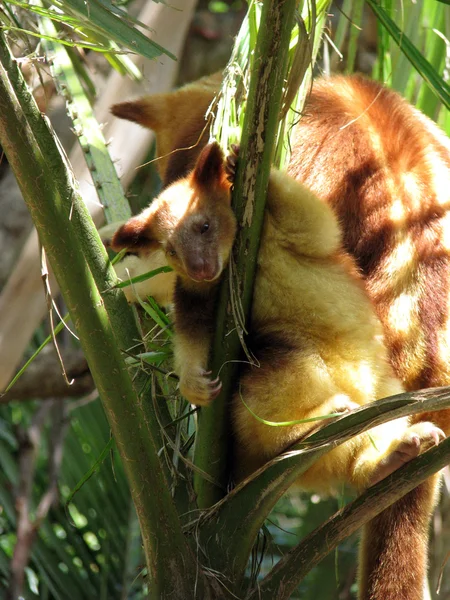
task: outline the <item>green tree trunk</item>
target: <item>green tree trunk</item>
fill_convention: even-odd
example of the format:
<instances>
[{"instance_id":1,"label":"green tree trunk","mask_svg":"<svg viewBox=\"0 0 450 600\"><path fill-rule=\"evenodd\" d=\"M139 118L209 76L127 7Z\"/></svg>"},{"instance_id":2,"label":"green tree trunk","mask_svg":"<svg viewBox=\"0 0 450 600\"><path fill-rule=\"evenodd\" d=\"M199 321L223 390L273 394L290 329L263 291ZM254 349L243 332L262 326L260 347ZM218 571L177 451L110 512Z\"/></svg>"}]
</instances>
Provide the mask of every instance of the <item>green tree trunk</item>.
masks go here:
<instances>
[{"instance_id":1,"label":"green tree trunk","mask_svg":"<svg viewBox=\"0 0 450 600\"><path fill-rule=\"evenodd\" d=\"M158 455L162 442L156 416L147 409L142 393L143 388L140 376L133 382L124 362L123 352L134 345L139 333L122 291L111 289L117 280L97 232L83 202L72 185L71 176L52 134L34 102L2 36L0 40L0 141L26 201L75 326L122 458L139 519L150 578L150 598L172 598L187 599L198 589L205 598L209 597L209 586L196 566L196 561L183 534L170 492L167 478Z\"/></svg>"}]
</instances>

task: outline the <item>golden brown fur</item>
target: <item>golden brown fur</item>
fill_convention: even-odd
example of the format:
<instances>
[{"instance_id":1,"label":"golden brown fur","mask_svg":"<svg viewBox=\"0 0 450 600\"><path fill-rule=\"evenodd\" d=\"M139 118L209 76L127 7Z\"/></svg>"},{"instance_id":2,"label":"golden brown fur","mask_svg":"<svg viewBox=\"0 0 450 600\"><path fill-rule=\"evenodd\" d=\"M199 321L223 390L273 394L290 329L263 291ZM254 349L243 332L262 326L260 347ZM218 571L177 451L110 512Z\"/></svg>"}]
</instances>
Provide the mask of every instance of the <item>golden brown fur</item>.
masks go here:
<instances>
[{"instance_id":1,"label":"golden brown fur","mask_svg":"<svg viewBox=\"0 0 450 600\"><path fill-rule=\"evenodd\" d=\"M241 378L232 405L236 453L236 476L241 478L284 450L311 430L311 424L272 428L257 421L244 405L242 399L260 417L270 420L299 420L345 411L403 390L389 366L381 328L368 299L352 259L343 250L339 225L331 209L303 186L284 173L273 171L270 178L267 204L255 283L250 335L257 344L253 347L261 368L250 368ZM211 381L206 370L213 324L213 306L216 284L231 251L235 228L224 171L217 168L218 146L214 143L203 150L192 174L168 187L148 209L122 226L114 236L112 246L118 250L125 247L138 252L154 247L163 247L177 274L175 293L175 360L182 393L190 402L207 404L221 388L217 380ZM389 473L431 443L436 443L442 433L429 422L411 426L403 419L377 427L368 434L359 435L327 454L305 473L299 482L304 488L330 493L346 482L361 490ZM211 243L203 246L197 229L206 222L214 234ZM220 229L213 228L214 215L218 215ZM211 246L220 259L211 262Z\"/></svg>"},{"instance_id":2,"label":"golden brown fur","mask_svg":"<svg viewBox=\"0 0 450 600\"><path fill-rule=\"evenodd\" d=\"M293 143L295 150L287 172L306 185L334 208L343 227L345 246L356 259L364 275L368 292L373 301L384 327L394 369L409 390L450 382L449 351L443 329L447 327L449 280L448 210L450 205L450 143L432 122L423 117L395 93L365 79L353 77L317 81L300 124L295 131Z\"/></svg>"},{"instance_id":3,"label":"golden brown fur","mask_svg":"<svg viewBox=\"0 0 450 600\"><path fill-rule=\"evenodd\" d=\"M333 206L342 224L345 246L356 259L365 279L366 288L381 321L394 370L408 390L450 384L449 312L449 248L448 239L450 192L450 146L448 140L437 127L393 92L361 78L317 81L293 142L295 150L288 172L303 182ZM426 576L429 521L437 498L438 478L432 478L385 511L364 529L360 566L360 597L366 600L421 600L424 596L422 582ZM412 421L431 420L448 434L450 430L450 410L416 416Z\"/></svg>"},{"instance_id":4,"label":"golden brown fur","mask_svg":"<svg viewBox=\"0 0 450 600\"><path fill-rule=\"evenodd\" d=\"M212 76L208 76L168 94L157 94L117 104L111 107L111 112L116 116L136 122L157 132L157 154L160 158L157 163L161 178L166 185L191 171L201 150L207 144L209 132L209 122L205 119L205 115L216 94L221 82L221 73L217 73ZM184 150L172 153L178 149Z\"/></svg>"},{"instance_id":5,"label":"golden brown fur","mask_svg":"<svg viewBox=\"0 0 450 600\"><path fill-rule=\"evenodd\" d=\"M354 256L363 274L367 291L382 323L391 364L407 389L450 384L448 335L449 251L448 214L450 171L449 142L433 123L421 115L394 93L360 77L335 77L316 81L300 123L296 128L289 173L333 206L339 219L345 248ZM363 544L360 598L373 600L415 600L422 597L422 581L426 572L427 523L435 500L436 481L429 480L377 518L377 526L370 527L367 553ZM191 120L189 115L204 114L212 100L218 80L215 76L207 87L196 88L195 108L188 93L177 100L176 109L187 124L172 129L162 113L170 114L173 95L158 98L158 104L166 106L152 125L160 139L165 138L170 148L186 146L204 127L204 119ZM448 433L450 429L450 412L421 416L437 423ZM166 181L187 174L179 152L177 162ZM188 169L206 140L205 136L197 150L189 151ZM397 590L397 560L402 576L404 591ZM278 349L278 364L286 364L287 354ZM290 341L283 338L276 343L286 349ZM148 111L152 111L152 96L145 99ZM272 338L272 348L278 348Z\"/></svg>"},{"instance_id":6,"label":"golden brown fur","mask_svg":"<svg viewBox=\"0 0 450 600\"><path fill-rule=\"evenodd\" d=\"M375 600L380 599L391 600L424 600L423 584L424 580L423 573L426 572L428 547L429 511L424 510L425 507L433 508L436 502L439 475L435 475L430 481L418 487L411 493L401 499L366 525L363 529L360 554L365 562L360 566L359 597L365 600Z\"/></svg>"},{"instance_id":7,"label":"golden brown fur","mask_svg":"<svg viewBox=\"0 0 450 600\"><path fill-rule=\"evenodd\" d=\"M219 390L218 382L211 382L206 373L209 350L209 343L213 322L214 295L218 279L227 263L233 242L236 228L236 221L230 206L230 184L223 169L223 153L217 145L210 145L202 151L191 174L167 187L151 205L139 215L132 218L119 228L112 240L112 247L116 250L126 248L137 253L146 270L153 251L163 251L177 278L174 294L175 302L175 324L176 336L174 344L175 366L180 379L180 389L183 395L195 404L206 404Z\"/></svg>"},{"instance_id":8,"label":"golden brown fur","mask_svg":"<svg viewBox=\"0 0 450 600\"><path fill-rule=\"evenodd\" d=\"M450 201L450 143L438 127L393 92L363 77L340 77L316 80L300 121L295 130L288 173L333 206L343 230L345 248L354 256L364 276L367 291L383 325L392 366L408 390L450 383L450 350L446 334L449 327L447 299L449 288L450 227L448 213ZM169 94L149 96L139 100L146 108L145 119L136 113L132 119L156 130L162 155L176 148L184 148L200 136L206 122L201 117L209 107L219 86L219 75L215 74ZM190 151L176 153L177 161L171 177L167 177L167 158L158 161L160 172L165 185L189 172L208 137L204 135L199 145ZM127 118L125 107L132 103L123 103L114 106L114 114ZM448 419L442 414L441 425L450 431L450 412Z\"/></svg>"},{"instance_id":9,"label":"golden brown fur","mask_svg":"<svg viewBox=\"0 0 450 600\"><path fill-rule=\"evenodd\" d=\"M401 391L402 387L394 376L388 361L381 328L365 292L352 259L343 251L340 229L332 210L303 186L282 172L271 171L266 211L259 253L250 326L251 334L260 340L255 352L260 363L260 369L251 368L240 380L238 393L233 400L233 415L236 444L236 467L240 476L246 475L305 435L311 428L311 423L290 427L270 427L256 420L244 405L241 399L261 418L271 421L299 420L343 411ZM350 483L357 489L365 488L373 479L375 467L397 446L399 438L403 440L414 430L406 430L406 422L395 421L372 431L375 447L367 434L359 436L329 453L300 478L302 487L328 493L344 482ZM428 425L416 432L427 438Z\"/></svg>"},{"instance_id":10,"label":"golden brown fur","mask_svg":"<svg viewBox=\"0 0 450 600\"><path fill-rule=\"evenodd\" d=\"M241 401L241 396L256 414L267 420L300 420L344 411L402 391L401 383L395 378L388 362L381 329L352 260L342 248L341 231L332 210L301 184L280 171L271 171L267 204L258 259L249 334L259 341L254 351L260 355L261 368L251 367L241 379L232 407L237 451L237 471L239 478L251 472L304 436L311 428L311 424L273 428L258 422ZM217 144L211 144L202 151L192 173L167 187L147 209L123 225L114 235L111 246L117 250L124 248L137 252L163 248L177 275L175 294L175 360L182 393L192 403L207 404L217 390L206 374L213 321L213 302L217 282L227 262L233 243L236 224L230 205L230 185L226 178L222 152ZM414 455L419 449L416 444L433 442L438 432L428 422L409 427L405 419L374 428L371 435L360 435L329 453L301 478L303 487L329 492L338 484L348 482L360 490L373 481L377 468L392 470L391 454L401 445L403 453Z\"/></svg>"}]
</instances>

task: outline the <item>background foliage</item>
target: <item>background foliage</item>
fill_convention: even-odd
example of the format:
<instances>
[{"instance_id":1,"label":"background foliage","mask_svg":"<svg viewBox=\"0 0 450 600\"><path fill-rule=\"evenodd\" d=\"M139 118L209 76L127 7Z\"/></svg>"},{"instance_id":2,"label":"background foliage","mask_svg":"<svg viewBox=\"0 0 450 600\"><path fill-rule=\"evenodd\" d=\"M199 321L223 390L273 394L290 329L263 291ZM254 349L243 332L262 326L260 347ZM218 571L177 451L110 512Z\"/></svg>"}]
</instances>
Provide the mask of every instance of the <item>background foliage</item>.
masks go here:
<instances>
[{"instance_id":1,"label":"background foliage","mask_svg":"<svg viewBox=\"0 0 450 600\"><path fill-rule=\"evenodd\" d=\"M138 526L121 462L110 440L109 427L95 393L84 393L80 399L54 398L40 400L39 388L25 400L14 401L14 389L0 409L0 586L6 598L10 562L16 540L17 492L21 478L21 458L33 439L31 433L38 429L30 512L32 518L52 479L51 467L55 429L64 440L62 462L58 471L59 501L54 504L40 527L27 570L26 598L141 598L146 592L145 568ZM52 67L73 119L75 132L90 160L90 171L103 173L109 167L98 163L97 145L104 142L92 109L102 77L93 76L93 67L106 74L110 66L140 81L143 76L122 50L135 50L150 58L163 54L165 50L136 32L136 2L119 6L106 2L63 1L32 6L21 2L5 2L0 9L0 19L23 69L34 82L36 96L42 95L51 115L53 87L47 66L41 58L47 50L56 53ZM362 70L396 89L440 125L450 135L449 110L450 18L447 4L429 0L412 3L345 0L327 11L333 15L328 23L316 71ZM180 81L186 82L187 72L192 79L223 66L246 7L240 2L200 2L181 60ZM261 573L268 572L273 562L335 510L339 501L293 495L281 499L260 537L260 549L264 548ZM354 598L355 539L349 539L306 577L295 598ZM178 420L175 441L186 455L192 443L193 418L188 408L175 398L174 384L158 371L157 385L171 397L169 418ZM433 596L449 536L448 476L442 502L434 521L436 535L431 573ZM156 193L155 172L151 167L139 173L131 189L134 211ZM149 330L151 355L145 358L160 370L170 336L144 318L144 327ZM109 210L107 218L113 221L127 216L122 191L111 174L107 195ZM27 351L28 356L43 342L48 326L41 325ZM168 463L184 477L177 450L168 447ZM166 327L165 318L154 305L145 303L146 314ZM216 64L206 64L198 57L212 54L222 45ZM444 577L441 597L450 596L449 577ZM77 343L66 334L62 346L70 350ZM228 31L229 35L216 36L218 31ZM43 416L42 404L49 404Z\"/></svg>"}]
</instances>

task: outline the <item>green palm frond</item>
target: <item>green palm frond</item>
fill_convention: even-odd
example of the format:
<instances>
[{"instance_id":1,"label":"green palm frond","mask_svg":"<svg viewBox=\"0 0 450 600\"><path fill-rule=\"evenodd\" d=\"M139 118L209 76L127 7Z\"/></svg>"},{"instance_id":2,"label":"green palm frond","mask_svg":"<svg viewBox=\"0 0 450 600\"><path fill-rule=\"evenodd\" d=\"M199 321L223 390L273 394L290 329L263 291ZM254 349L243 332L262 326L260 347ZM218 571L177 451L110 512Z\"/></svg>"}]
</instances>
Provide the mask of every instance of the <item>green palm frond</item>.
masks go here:
<instances>
[{"instance_id":1,"label":"green palm frond","mask_svg":"<svg viewBox=\"0 0 450 600\"><path fill-rule=\"evenodd\" d=\"M6 6L8 10L0 11L0 19L2 23L1 29L20 32L37 37L40 37L71 46L79 46L102 52L114 54L126 51L139 54L152 60L164 54L175 60L175 56L142 33L136 26L148 29L144 24L132 18L121 8L107 0L58 0L40 5L16 0L6 0ZM12 7L22 9L26 14L33 13L38 19L42 17L48 18L64 27L57 36L39 33L38 28L33 29L21 27Z\"/></svg>"},{"instance_id":2,"label":"green palm frond","mask_svg":"<svg viewBox=\"0 0 450 600\"><path fill-rule=\"evenodd\" d=\"M420 74L431 90L447 109L450 109L450 86L438 72L431 62L421 53L408 37L397 25L391 18L388 12L377 3L376 0L366 0L369 4L387 33L398 46L401 51L406 57L413 67L416 72ZM434 44L430 54L437 55L442 59L444 55L440 52L435 53ZM435 18L441 19L436 14Z\"/></svg>"},{"instance_id":3,"label":"green palm frond","mask_svg":"<svg viewBox=\"0 0 450 600\"><path fill-rule=\"evenodd\" d=\"M84 600L106 598L128 597L132 587L138 598L142 590L142 581L139 577L143 560L140 544L132 550L133 541L129 538L130 526L136 531L136 519L123 469L116 451L112 451L90 478L76 489L108 444L110 431L99 399L71 410L71 424L65 441L60 483L60 501L44 523L34 546L29 570L28 587L36 574L37 595L28 590L27 598L45 597L45 588L54 600ZM0 413L3 434L0 440L0 548L0 580L8 577L9 564L15 539L14 489L19 475L15 458L16 446L12 428L8 426L10 407L2 407ZM33 496L36 501L46 488L46 452L44 447L41 452ZM33 409L20 406L15 408L15 419L26 419ZM72 498L66 507L68 497ZM71 497L74 488L77 492ZM124 584L130 587L125 591Z\"/></svg>"}]
</instances>

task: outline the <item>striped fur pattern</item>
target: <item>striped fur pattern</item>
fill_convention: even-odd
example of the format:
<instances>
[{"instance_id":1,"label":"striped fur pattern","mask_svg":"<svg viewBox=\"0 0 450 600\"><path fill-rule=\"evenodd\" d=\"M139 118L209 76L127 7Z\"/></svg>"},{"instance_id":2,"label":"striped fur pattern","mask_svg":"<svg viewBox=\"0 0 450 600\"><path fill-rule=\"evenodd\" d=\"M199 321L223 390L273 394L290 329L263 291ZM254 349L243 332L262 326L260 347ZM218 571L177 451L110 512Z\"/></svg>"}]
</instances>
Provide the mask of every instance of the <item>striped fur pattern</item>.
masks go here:
<instances>
[{"instance_id":1,"label":"striped fur pattern","mask_svg":"<svg viewBox=\"0 0 450 600\"><path fill-rule=\"evenodd\" d=\"M236 476L241 479L309 433L311 423L273 429L257 421L240 400L242 395L255 414L270 420L303 420L347 411L382 397L400 393L402 389L389 364L380 323L376 317L352 258L343 250L340 228L332 209L304 186L285 173L273 170L270 175L267 205L258 260L250 325L253 351L259 359L260 368L249 367L239 381L239 392L234 398L232 408L237 452ZM177 274L174 301L175 327L174 352L181 393L193 404L208 404L220 389L219 381L208 379L208 354L214 323L214 300L218 280L225 267L234 240L235 220L230 204L230 184L226 178L224 157L218 143L203 148L192 173L168 186L146 210L123 225L112 239L112 249L148 250L155 246L164 248L169 262ZM409 426L407 419L398 419L355 437L327 454L302 476L300 485L329 493L347 481L359 490L381 478L430 444L437 443L441 432L427 422Z\"/></svg>"},{"instance_id":2,"label":"striped fur pattern","mask_svg":"<svg viewBox=\"0 0 450 600\"><path fill-rule=\"evenodd\" d=\"M382 321L394 369L408 390L445 384L450 381L449 343L450 339L448 300L449 295L450 221L450 143L437 127L396 94L367 79L340 77L316 82L304 115L294 134L293 145L295 149L288 170L289 174L306 185L334 208L343 228L345 246L356 259L366 281L366 288Z\"/></svg>"},{"instance_id":3,"label":"striped fur pattern","mask_svg":"<svg viewBox=\"0 0 450 600\"><path fill-rule=\"evenodd\" d=\"M450 384L449 317L449 254L450 148L449 141L436 126L393 92L361 77L353 76L317 80L294 135L293 152L288 173L332 206L342 229L344 247L354 258L363 276L366 291L382 324L390 362L396 374L408 391L429 386ZM426 573L427 528L436 499L437 477L426 482L382 514L366 528L362 545L360 577L360 598L366 600L418 600L423 597L422 583ZM198 138L204 126L204 119L191 120L190 115L205 113L219 84L215 75L206 86L204 81L196 88L195 109L187 93L180 102L179 92L156 98L156 117L151 124L135 114L133 120L152 127L171 149L185 146L183 128L172 129L164 114L170 115L173 105L186 122L186 139ZM174 170L161 169L164 182L186 175L206 139L196 149L190 150L184 163L178 155ZM416 417L415 421L431 419L448 434L450 430L450 410ZM272 339L272 348L289 348L288 340ZM144 98L147 114L153 114L153 96ZM127 118L116 105L115 114Z\"/></svg>"}]
</instances>

